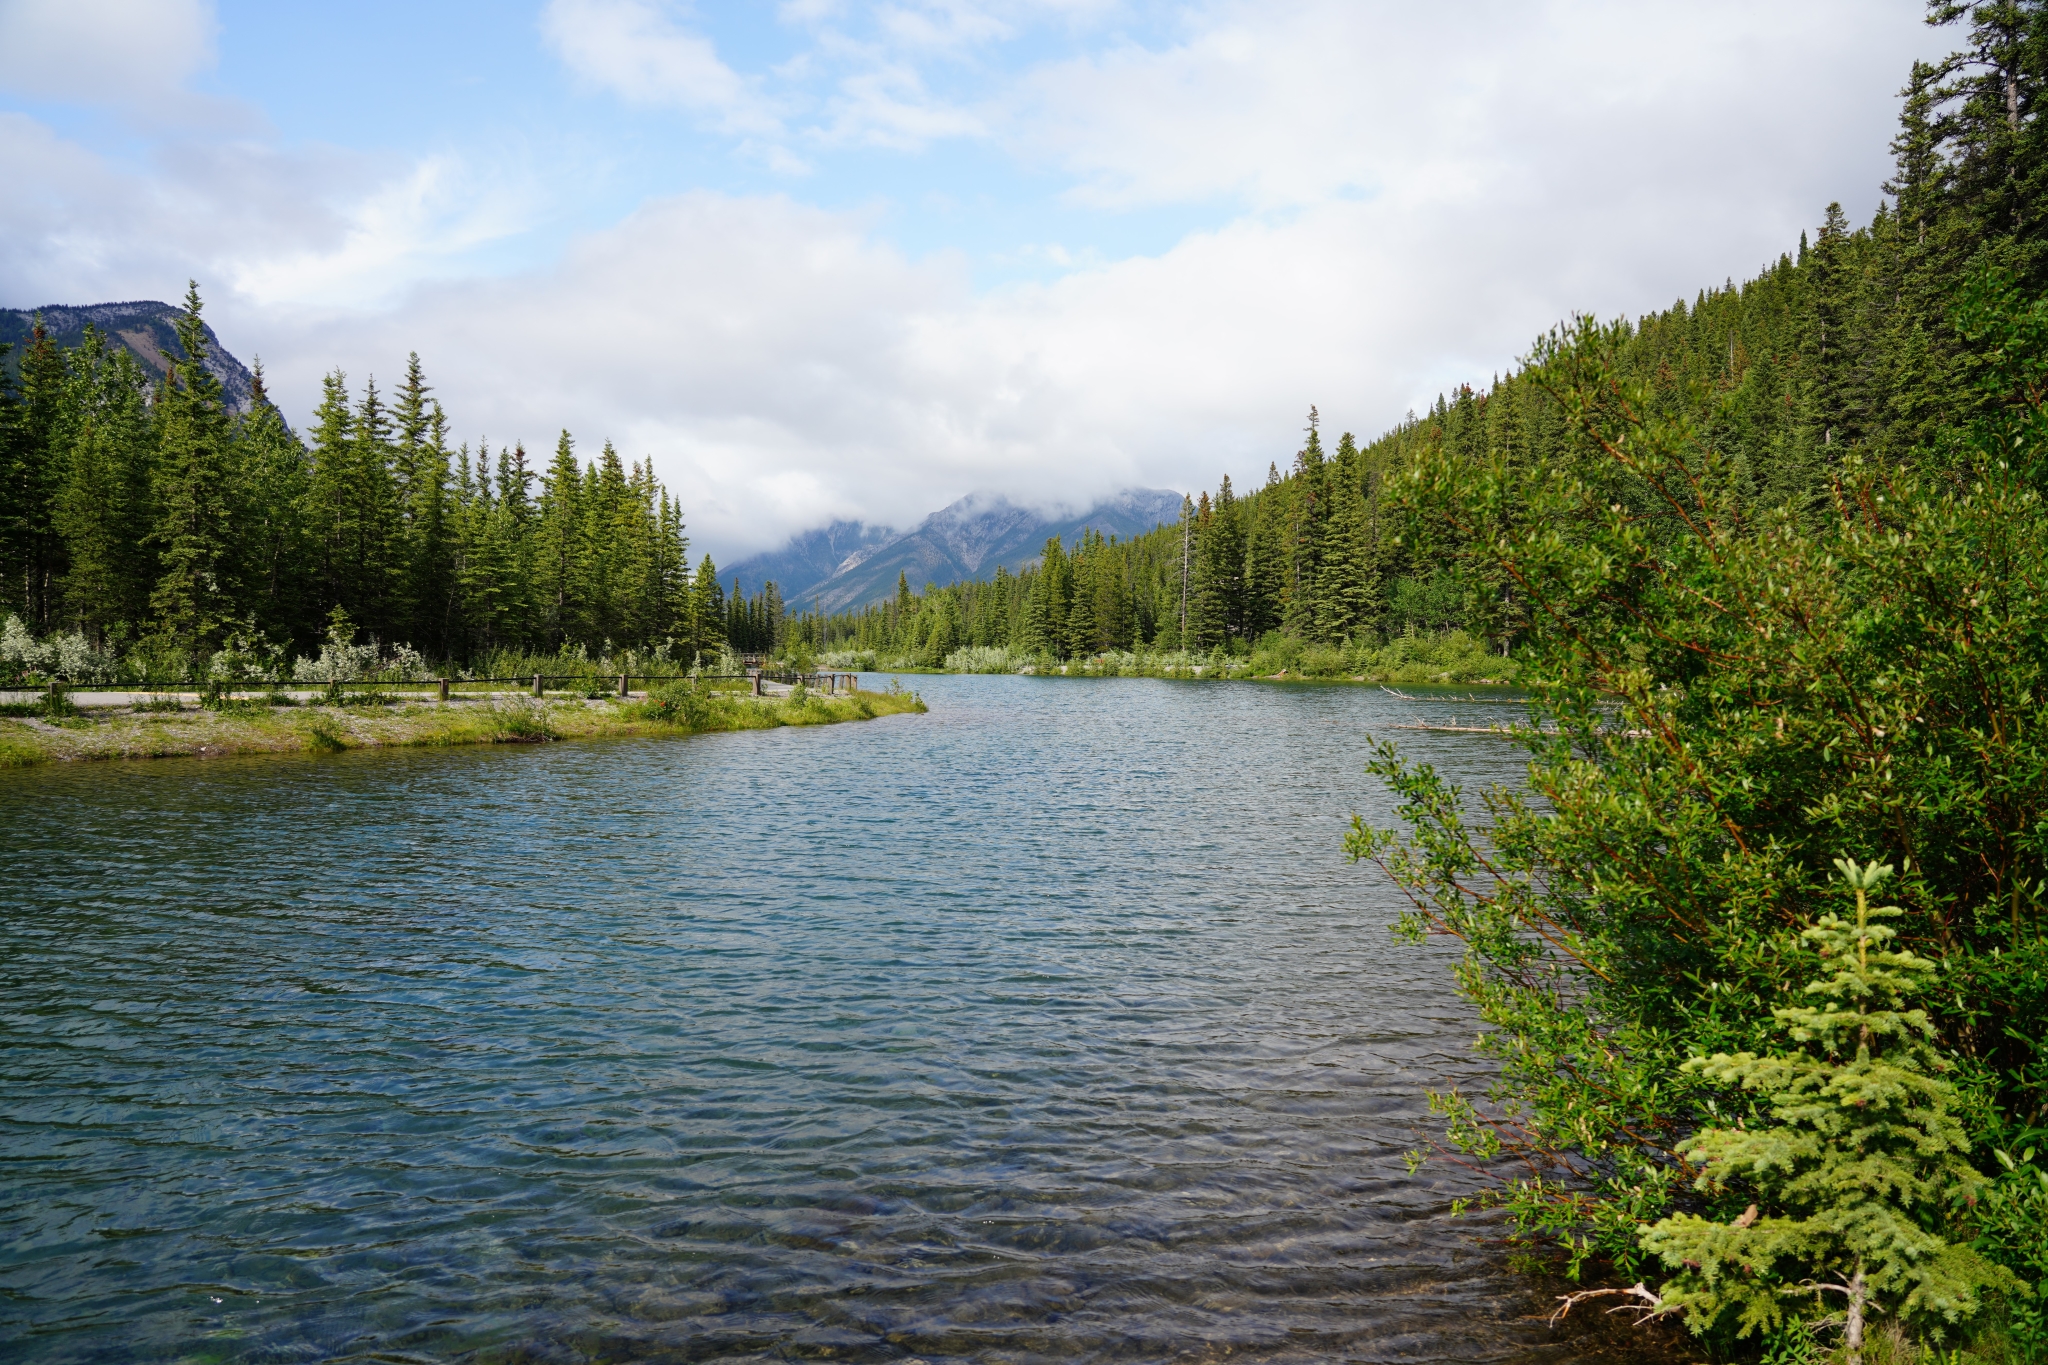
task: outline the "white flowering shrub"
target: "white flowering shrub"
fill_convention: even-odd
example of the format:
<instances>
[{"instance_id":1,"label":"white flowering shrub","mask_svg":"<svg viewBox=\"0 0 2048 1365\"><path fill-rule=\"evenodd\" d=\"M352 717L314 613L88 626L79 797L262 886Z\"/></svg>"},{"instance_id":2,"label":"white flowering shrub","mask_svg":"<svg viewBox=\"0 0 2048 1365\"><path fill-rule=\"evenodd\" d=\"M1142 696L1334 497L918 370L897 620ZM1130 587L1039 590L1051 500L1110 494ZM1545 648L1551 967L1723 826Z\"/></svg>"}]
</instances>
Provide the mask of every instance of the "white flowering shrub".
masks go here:
<instances>
[{"instance_id":1,"label":"white flowering shrub","mask_svg":"<svg viewBox=\"0 0 2048 1365\"><path fill-rule=\"evenodd\" d=\"M946 656L943 665L945 671L976 674L1007 674L1013 672L1019 660L1014 660L1009 649L1001 646L968 646L956 650Z\"/></svg>"},{"instance_id":2,"label":"white flowering shrub","mask_svg":"<svg viewBox=\"0 0 2048 1365\"><path fill-rule=\"evenodd\" d=\"M277 681L282 671L283 660L277 648L261 636L249 631L237 631L231 635L223 648L212 655L206 670L208 678L227 683L264 683Z\"/></svg>"},{"instance_id":3,"label":"white flowering shrub","mask_svg":"<svg viewBox=\"0 0 2048 1365\"><path fill-rule=\"evenodd\" d=\"M317 659L297 658L292 669L293 680L304 683L331 684L363 680L376 671L378 664L378 649L374 644L356 645L335 638L331 633Z\"/></svg>"},{"instance_id":4,"label":"white flowering shrub","mask_svg":"<svg viewBox=\"0 0 2048 1365\"><path fill-rule=\"evenodd\" d=\"M390 658L383 663L379 676L386 681L417 682L429 680L436 676L421 653L403 643L393 646Z\"/></svg>"},{"instance_id":5,"label":"white flowering shrub","mask_svg":"<svg viewBox=\"0 0 2048 1365\"><path fill-rule=\"evenodd\" d=\"M53 652L46 646L39 643L18 616L10 614L0 626L0 671L17 676L44 672L53 660Z\"/></svg>"},{"instance_id":6,"label":"white flowering shrub","mask_svg":"<svg viewBox=\"0 0 2048 1365\"><path fill-rule=\"evenodd\" d=\"M109 681L118 676L120 660L116 652L95 647L81 632L55 633L39 642L18 616L10 614L0 625L0 678L18 681L33 676L57 678L76 683Z\"/></svg>"},{"instance_id":7,"label":"white flowering shrub","mask_svg":"<svg viewBox=\"0 0 2048 1365\"><path fill-rule=\"evenodd\" d=\"M100 683L112 681L118 676L119 658L114 651L97 648L80 631L67 634L51 636L44 645L52 653L51 668L54 673L68 681Z\"/></svg>"}]
</instances>

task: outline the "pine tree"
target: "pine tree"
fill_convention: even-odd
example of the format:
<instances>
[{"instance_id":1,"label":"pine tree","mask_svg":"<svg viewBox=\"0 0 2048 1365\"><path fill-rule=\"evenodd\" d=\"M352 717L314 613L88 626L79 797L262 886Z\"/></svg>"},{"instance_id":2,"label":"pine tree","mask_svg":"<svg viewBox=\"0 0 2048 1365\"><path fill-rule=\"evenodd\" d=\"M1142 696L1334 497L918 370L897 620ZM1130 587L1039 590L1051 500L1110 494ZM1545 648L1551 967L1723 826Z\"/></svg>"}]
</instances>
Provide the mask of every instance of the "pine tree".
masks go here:
<instances>
[{"instance_id":1,"label":"pine tree","mask_svg":"<svg viewBox=\"0 0 2048 1365\"><path fill-rule=\"evenodd\" d=\"M1205 651L1225 645L1228 639L1230 582L1219 530L1217 510L1206 491L1198 496L1194 514L1185 648L1195 651Z\"/></svg>"},{"instance_id":2,"label":"pine tree","mask_svg":"<svg viewBox=\"0 0 2048 1365\"><path fill-rule=\"evenodd\" d=\"M1097 588L1094 580L1099 558L1097 551L1099 537L1084 530L1082 542L1068 562L1071 584L1064 636L1066 654L1071 657L1084 657L1095 652L1099 645L1096 614Z\"/></svg>"},{"instance_id":3,"label":"pine tree","mask_svg":"<svg viewBox=\"0 0 2048 1365\"><path fill-rule=\"evenodd\" d=\"M1970 252L1989 246L1998 264L2014 270L2030 293L2048 287L2048 167L2048 133L2037 114L2041 82L2048 69L2048 4L2041 0L1930 0L1928 22L1937 26L1969 22L1967 45L1935 66L1934 103L1945 110L1935 123L1952 162L1948 200L1968 225Z\"/></svg>"},{"instance_id":4,"label":"pine tree","mask_svg":"<svg viewBox=\"0 0 2048 1365\"><path fill-rule=\"evenodd\" d=\"M241 479L237 500L239 577L243 588L242 610L253 618L259 630L309 643L318 626L310 605L311 587L309 571L315 558L306 522L311 477L307 453L270 399L259 357L254 366L250 407L237 430Z\"/></svg>"},{"instance_id":5,"label":"pine tree","mask_svg":"<svg viewBox=\"0 0 2048 1365\"><path fill-rule=\"evenodd\" d=\"M1281 625L1286 572L1283 549L1286 490L1275 464L1269 464L1268 480L1258 499L1247 529L1245 576L1245 637L1254 642Z\"/></svg>"},{"instance_id":6,"label":"pine tree","mask_svg":"<svg viewBox=\"0 0 2048 1365\"><path fill-rule=\"evenodd\" d=\"M63 543L55 523L56 503L63 483L69 443L65 431L66 368L62 351L53 343L38 314L32 325L30 342L20 361L21 393L17 455L10 482L14 515L8 518L13 573L20 575L22 616L32 629L43 630L54 623L58 599L57 583L65 571Z\"/></svg>"},{"instance_id":7,"label":"pine tree","mask_svg":"<svg viewBox=\"0 0 2048 1365\"><path fill-rule=\"evenodd\" d=\"M1866 1322L1878 1311L1952 1324L1976 1311L1979 1290L2016 1288L2013 1276L1936 1232L1951 1201L1966 1199L1985 1182L1969 1163L1951 1063L1930 1043L1934 1031L1925 1010L1905 1004L1931 987L1937 964L1889 944L1897 932L1882 922L1905 912L1868 901L1893 868L1837 860L1857 907L1853 924L1828 911L1802 934L1833 970L1804 989L1821 1003L1776 1008L1771 1013L1799 1050L1765 1056L1747 1052L1693 1060L1684 1069L1756 1095L1764 1102L1754 1121L1702 1129L1689 1144L1686 1157L1701 1167L1698 1187L1712 1196L1737 1187L1755 1191L1756 1203L1729 1223L1687 1213L1668 1216L1643 1232L1643 1247L1680 1272L1659 1291L1660 1312L1683 1311L1695 1332L1703 1332L1730 1308L1738 1313L1738 1335L1776 1326L1789 1300L1839 1293L1845 1302L1845 1340L1851 1365L1859 1365Z\"/></svg>"},{"instance_id":8,"label":"pine tree","mask_svg":"<svg viewBox=\"0 0 2048 1365\"><path fill-rule=\"evenodd\" d=\"M157 444L155 501L159 512L151 538L163 566L149 601L163 635L202 667L200 656L217 644L235 609L234 585L228 580L234 563L233 507L235 488L232 441L220 383L203 360L205 334L196 282L189 283L184 311L175 325L181 354L164 353L169 370L154 409Z\"/></svg>"},{"instance_id":9,"label":"pine tree","mask_svg":"<svg viewBox=\"0 0 2048 1365\"><path fill-rule=\"evenodd\" d=\"M151 430L142 375L128 350L110 347L103 335L89 325L82 345L71 359L63 441L70 447L53 519L65 547L66 572L60 586L66 620L103 646L110 628L125 623L140 626L146 618L149 591L155 579L154 562L144 544L152 522L150 503Z\"/></svg>"},{"instance_id":10,"label":"pine tree","mask_svg":"<svg viewBox=\"0 0 2048 1365\"><path fill-rule=\"evenodd\" d=\"M1854 246L1841 204L1831 202L1809 255L1807 275L1808 311L1804 361L1806 371L1808 442L1824 466L1839 463L1845 451L1863 436L1855 379L1857 367L1851 318L1855 307ZM1821 479L1817 474L1806 475L1811 483L1807 496L1818 501Z\"/></svg>"},{"instance_id":11,"label":"pine tree","mask_svg":"<svg viewBox=\"0 0 2048 1365\"><path fill-rule=\"evenodd\" d=\"M688 652L693 661L701 657L708 665L727 643L724 625L724 597L717 578L717 571L711 555L706 553L701 561L690 593L691 609L688 618Z\"/></svg>"},{"instance_id":12,"label":"pine tree","mask_svg":"<svg viewBox=\"0 0 2048 1365\"><path fill-rule=\"evenodd\" d=\"M1326 543L1316 591L1316 630L1321 638L1331 641L1354 639L1378 627L1379 572L1375 531L1364 494L1360 458L1353 436L1347 431L1340 439L1338 454L1330 469L1329 486L1330 512L1326 530Z\"/></svg>"},{"instance_id":13,"label":"pine tree","mask_svg":"<svg viewBox=\"0 0 2048 1365\"><path fill-rule=\"evenodd\" d=\"M1283 624L1288 633L1302 639L1316 638L1316 593L1329 511L1324 454L1319 439L1319 415L1313 406L1308 417L1307 439L1296 458L1293 521L1289 529L1286 597Z\"/></svg>"},{"instance_id":14,"label":"pine tree","mask_svg":"<svg viewBox=\"0 0 2048 1365\"><path fill-rule=\"evenodd\" d=\"M1032 576L1031 591L1025 616L1022 645L1025 651L1033 653L1044 652L1063 658L1067 647L1068 591L1070 576L1063 542L1056 536L1047 540L1036 572Z\"/></svg>"},{"instance_id":15,"label":"pine tree","mask_svg":"<svg viewBox=\"0 0 2048 1365\"><path fill-rule=\"evenodd\" d=\"M412 353L392 412L396 439L392 458L393 480L402 528L400 608L410 640L438 655L448 652L455 595L454 552L448 524L450 456L447 444L447 419L438 402L431 399L417 351Z\"/></svg>"},{"instance_id":16,"label":"pine tree","mask_svg":"<svg viewBox=\"0 0 2048 1365\"><path fill-rule=\"evenodd\" d=\"M555 455L543 477L536 528L536 587L542 616L540 633L551 649L561 649L582 636L585 604L583 596L583 480L570 434L564 429L560 434Z\"/></svg>"},{"instance_id":17,"label":"pine tree","mask_svg":"<svg viewBox=\"0 0 2048 1365\"><path fill-rule=\"evenodd\" d=\"M351 408L345 373L337 370L324 377L322 402L315 408L307 523L318 555L316 617L327 618L338 608L363 631L388 639L405 624L392 616L393 599L403 584L403 530L391 472L391 426L373 380L367 382L362 400Z\"/></svg>"}]
</instances>

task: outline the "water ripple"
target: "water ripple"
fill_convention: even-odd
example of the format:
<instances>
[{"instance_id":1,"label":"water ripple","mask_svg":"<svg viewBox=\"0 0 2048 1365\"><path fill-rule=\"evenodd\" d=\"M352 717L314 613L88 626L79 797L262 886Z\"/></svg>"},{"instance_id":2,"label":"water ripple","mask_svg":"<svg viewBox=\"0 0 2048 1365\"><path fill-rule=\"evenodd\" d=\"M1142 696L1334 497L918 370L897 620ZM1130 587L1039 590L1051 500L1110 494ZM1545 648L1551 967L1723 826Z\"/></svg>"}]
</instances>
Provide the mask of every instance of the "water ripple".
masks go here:
<instances>
[{"instance_id":1,"label":"water ripple","mask_svg":"<svg viewBox=\"0 0 2048 1365\"><path fill-rule=\"evenodd\" d=\"M1405 1171L1429 1087L1473 1078L1467 1015L1448 992L1443 949L1394 946L1390 894L1340 857L1351 809L1388 821L1385 799L1360 772L1369 730L1415 710L1366 690L950 678L927 680L932 714L817 730L524 749L121 764L0 775L0 959L6 1100L0 1115L0 1358L56 1361L569 1360L1486 1360L1584 1357L1529 1319L1534 1300L1467 1223L1450 1220L1451 1174ZM1412 745L1471 782L1514 777L1511 751L1489 737L1420 735Z\"/></svg>"}]
</instances>

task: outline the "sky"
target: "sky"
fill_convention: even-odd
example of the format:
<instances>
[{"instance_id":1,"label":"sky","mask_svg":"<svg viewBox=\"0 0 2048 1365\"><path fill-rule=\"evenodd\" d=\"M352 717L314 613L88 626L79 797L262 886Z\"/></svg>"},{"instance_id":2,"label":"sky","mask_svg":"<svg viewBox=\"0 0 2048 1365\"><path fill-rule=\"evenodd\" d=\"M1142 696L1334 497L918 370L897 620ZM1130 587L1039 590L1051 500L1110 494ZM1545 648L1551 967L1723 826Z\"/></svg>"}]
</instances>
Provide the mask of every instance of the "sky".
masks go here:
<instances>
[{"instance_id":1,"label":"sky","mask_svg":"<svg viewBox=\"0 0 2048 1365\"><path fill-rule=\"evenodd\" d=\"M583 455L648 459L683 504L694 544L726 561L840 517L902 527L972 491L1076 511L1118 488L1255 484L1298 449L1307 412L1369 439L1461 382L1485 386L1555 322L1579 312L1634 316L1757 271L1819 222L1831 200L1864 222L1879 204L1901 87L1913 60L1948 50L1916 0L1151 3L1147 0L530 0L360 1L342 8L290 0L0 0L0 307L179 297L196 278L221 341L245 361L259 357L286 417L303 426L330 370L388 388L415 351L461 439L548 454L565 428Z\"/></svg>"}]
</instances>

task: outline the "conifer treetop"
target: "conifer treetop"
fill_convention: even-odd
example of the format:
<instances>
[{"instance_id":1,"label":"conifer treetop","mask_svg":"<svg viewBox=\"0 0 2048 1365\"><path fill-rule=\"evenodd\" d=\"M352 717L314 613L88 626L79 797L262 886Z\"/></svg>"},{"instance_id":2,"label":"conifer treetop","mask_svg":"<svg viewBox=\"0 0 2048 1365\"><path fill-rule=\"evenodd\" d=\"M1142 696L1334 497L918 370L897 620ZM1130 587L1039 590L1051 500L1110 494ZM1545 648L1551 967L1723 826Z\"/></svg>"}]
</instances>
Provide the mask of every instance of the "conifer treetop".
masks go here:
<instances>
[{"instance_id":1,"label":"conifer treetop","mask_svg":"<svg viewBox=\"0 0 2048 1365\"><path fill-rule=\"evenodd\" d=\"M1950 1064L1931 1043L1933 1030L1925 1011L1904 1004L1931 983L1937 963L1891 946L1900 909L1869 903L1894 868L1842 859L1835 862L1855 900L1855 920L1825 912L1801 935L1833 970L1802 991L1821 1002L1775 1008L1772 1016L1798 1049L1764 1056L1748 1052L1693 1059L1685 1068L1727 1087L1756 1093L1769 1120L1710 1126L1697 1132L1684 1154L1701 1170L1695 1188L1715 1204L1754 1200L1741 1216L1725 1222L1696 1213L1675 1213L1642 1230L1642 1246L1678 1273L1653 1296L1655 1314L1683 1312L1694 1331L1704 1333L1728 1310L1736 1311L1738 1336L1776 1327L1799 1302L1841 1295L1845 1346L1856 1362L1869 1316L1884 1311L1927 1325L1956 1323L1977 1311L1979 1290L2016 1288L2012 1275L1940 1234L1952 1201L1969 1199L1985 1182L1965 1158L1970 1143L1958 1117Z\"/></svg>"}]
</instances>

